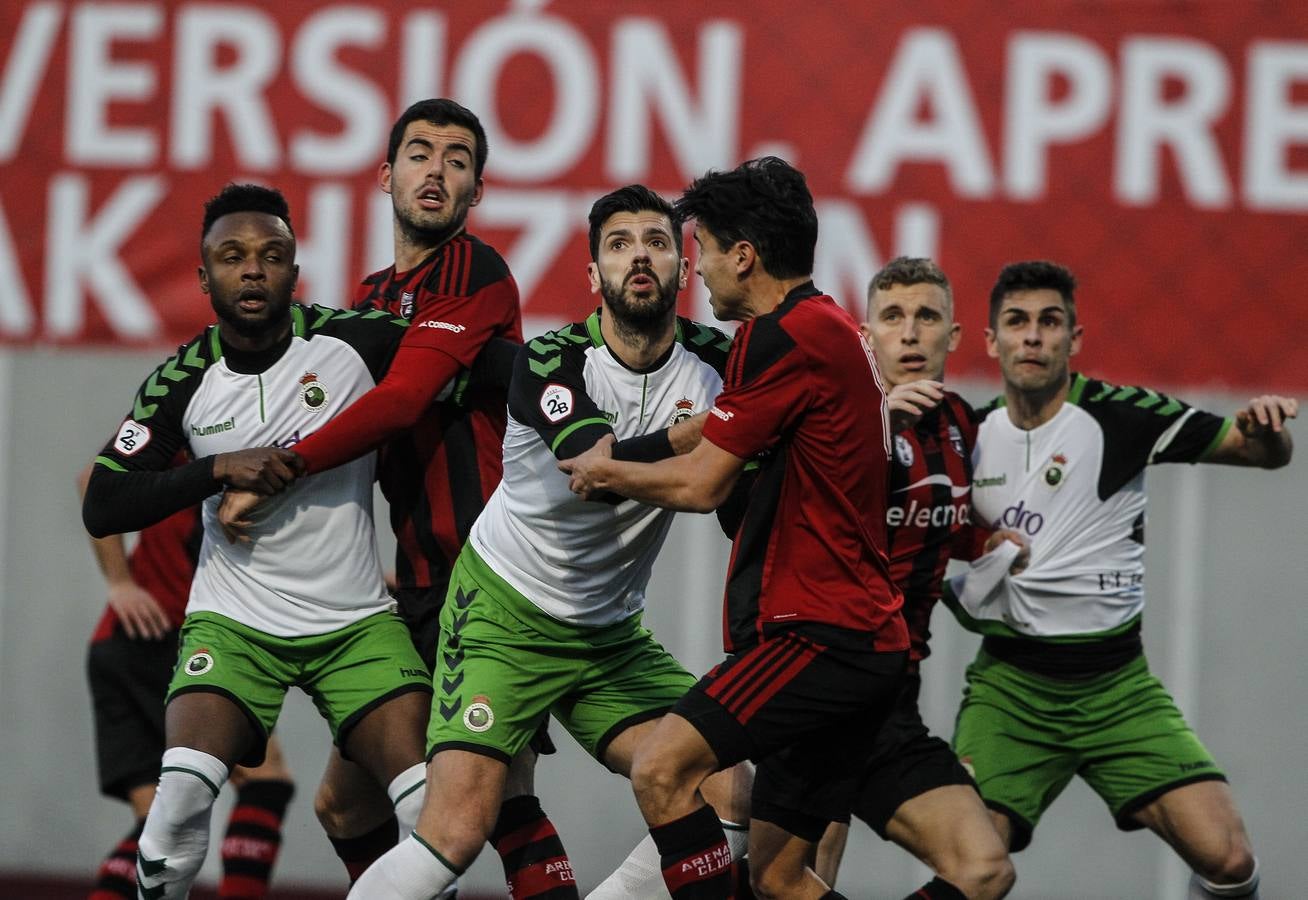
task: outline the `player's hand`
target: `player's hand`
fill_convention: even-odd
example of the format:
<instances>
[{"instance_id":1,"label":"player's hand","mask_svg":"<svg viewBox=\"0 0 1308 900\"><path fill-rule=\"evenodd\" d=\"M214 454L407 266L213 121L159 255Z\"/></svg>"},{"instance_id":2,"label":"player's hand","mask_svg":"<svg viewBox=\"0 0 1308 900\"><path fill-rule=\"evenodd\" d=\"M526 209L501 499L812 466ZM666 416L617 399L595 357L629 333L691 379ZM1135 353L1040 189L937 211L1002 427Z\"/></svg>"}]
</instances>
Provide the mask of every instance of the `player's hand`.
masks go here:
<instances>
[{"instance_id":1,"label":"player's hand","mask_svg":"<svg viewBox=\"0 0 1308 900\"><path fill-rule=\"evenodd\" d=\"M998 529L987 538L983 546L983 552L988 553L996 548L1006 540L1016 544L1020 549L1009 568L1009 575L1018 575L1028 567L1030 558L1030 548L1025 536L1019 532L1008 529Z\"/></svg>"},{"instance_id":2,"label":"player's hand","mask_svg":"<svg viewBox=\"0 0 1308 900\"><path fill-rule=\"evenodd\" d=\"M108 603L116 614L128 638L144 640L160 640L172 629L172 625L162 608L151 594L135 582L129 580L109 585Z\"/></svg>"},{"instance_id":3,"label":"player's hand","mask_svg":"<svg viewBox=\"0 0 1308 900\"><path fill-rule=\"evenodd\" d=\"M280 492L304 473L304 463L298 455L290 451L274 447L258 447L218 454L214 457L214 477L229 487L269 495Z\"/></svg>"},{"instance_id":4,"label":"player's hand","mask_svg":"<svg viewBox=\"0 0 1308 900\"><path fill-rule=\"evenodd\" d=\"M925 413L939 405L944 400L944 388L941 382L930 380L921 380L897 385L887 395L892 431L897 432L913 427Z\"/></svg>"},{"instance_id":5,"label":"player's hand","mask_svg":"<svg viewBox=\"0 0 1308 900\"><path fill-rule=\"evenodd\" d=\"M674 453L680 455L688 453L695 449L701 439L703 427L707 419L708 412L705 411L676 423L669 428L668 437Z\"/></svg>"},{"instance_id":6,"label":"player's hand","mask_svg":"<svg viewBox=\"0 0 1308 900\"><path fill-rule=\"evenodd\" d=\"M251 544L253 540L248 531L253 522L249 515L264 501L265 496L255 492L230 488L224 491L218 512L219 523L229 543Z\"/></svg>"},{"instance_id":7,"label":"player's hand","mask_svg":"<svg viewBox=\"0 0 1308 900\"><path fill-rule=\"evenodd\" d=\"M601 483L602 468L612 457L612 447L616 440L614 434L605 434L589 449L580 455L558 462L558 468L570 477L569 487L572 491L587 500L596 499L606 492Z\"/></svg>"},{"instance_id":8,"label":"player's hand","mask_svg":"<svg viewBox=\"0 0 1308 900\"><path fill-rule=\"evenodd\" d=\"M1278 433L1282 431L1286 421L1297 416L1298 405L1296 399L1275 395L1263 395L1252 399L1247 407L1237 412L1235 416L1235 425L1247 439L1255 439L1263 437L1269 433Z\"/></svg>"}]
</instances>

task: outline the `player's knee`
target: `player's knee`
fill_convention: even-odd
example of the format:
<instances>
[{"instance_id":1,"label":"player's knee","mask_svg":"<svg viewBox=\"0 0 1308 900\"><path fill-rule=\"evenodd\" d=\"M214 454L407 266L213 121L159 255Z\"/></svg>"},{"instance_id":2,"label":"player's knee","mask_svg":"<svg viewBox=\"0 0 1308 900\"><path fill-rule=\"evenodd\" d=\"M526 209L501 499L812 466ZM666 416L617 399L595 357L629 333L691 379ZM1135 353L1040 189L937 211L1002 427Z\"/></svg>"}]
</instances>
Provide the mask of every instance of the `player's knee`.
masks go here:
<instances>
[{"instance_id":1,"label":"player's knee","mask_svg":"<svg viewBox=\"0 0 1308 900\"><path fill-rule=\"evenodd\" d=\"M774 900L801 895L806 887L804 868L788 867L775 860L769 863L751 858L751 866L749 874L750 887L758 900Z\"/></svg>"},{"instance_id":2,"label":"player's knee","mask_svg":"<svg viewBox=\"0 0 1308 900\"><path fill-rule=\"evenodd\" d=\"M686 774L673 758L665 755L654 753L637 753L632 763L631 776L632 788L642 808L664 805L680 794L686 792Z\"/></svg>"},{"instance_id":3,"label":"player's knee","mask_svg":"<svg viewBox=\"0 0 1308 900\"><path fill-rule=\"evenodd\" d=\"M226 766L214 756L188 748L171 748L165 752L162 762L163 769L151 808L138 843L139 874L146 882L182 886L182 892L199 871L207 852L212 805L228 774Z\"/></svg>"},{"instance_id":4,"label":"player's knee","mask_svg":"<svg viewBox=\"0 0 1308 900\"><path fill-rule=\"evenodd\" d=\"M1249 880L1255 872L1256 862L1252 849L1242 836L1231 841L1225 852L1212 855L1196 868L1196 873L1207 882L1217 885L1241 884Z\"/></svg>"},{"instance_id":5,"label":"player's knee","mask_svg":"<svg viewBox=\"0 0 1308 900\"><path fill-rule=\"evenodd\" d=\"M1001 850L994 852L970 854L957 873L941 873L942 877L954 884L967 896L976 900L991 900L1005 896L1015 883L1016 873L1010 857Z\"/></svg>"},{"instance_id":6,"label":"player's knee","mask_svg":"<svg viewBox=\"0 0 1308 900\"><path fill-rule=\"evenodd\" d=\"M358 805L348 803L328 780L324 780L318 786L314 799L314 812L321 826L329 837L338 838L348 835L357 830L360 810Z\"/></svg>"}]
</instances>

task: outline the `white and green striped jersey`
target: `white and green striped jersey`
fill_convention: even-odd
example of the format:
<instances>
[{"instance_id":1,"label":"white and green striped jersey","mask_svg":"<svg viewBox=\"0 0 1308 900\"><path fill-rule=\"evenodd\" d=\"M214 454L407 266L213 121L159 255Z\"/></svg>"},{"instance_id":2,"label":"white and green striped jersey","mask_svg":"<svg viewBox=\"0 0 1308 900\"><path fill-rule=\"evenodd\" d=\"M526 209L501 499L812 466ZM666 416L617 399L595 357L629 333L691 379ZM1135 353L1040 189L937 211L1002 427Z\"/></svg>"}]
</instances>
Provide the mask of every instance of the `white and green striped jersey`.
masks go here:
<instances>
[{"instance_id":1,"label":"white and green striped jersey","mask_svg":"<svg viewBox=\"0 0 1308 900\"><path fill-rule=\"evenodd\" d=\"M381 312L365 313L292 305L292 333L286 348L248 356L224 348L215 325L183 347L145 381L125 422L96 463L119 472L165 470L181 448L197 458L257 446L292 447L372 388L382 377L405 330L405 321ZM211 495L203 504L204 538L186 612L218 613L279 638L331 632L387 608L390 600L384 585L372 518L375 454L369 454L336 469L304 478L270 499L253 514L252 544L227 543L216 517L222 494Z\"/></svg>"},{"instance_id":2,"label":"white and green striped jersey","mask_svg":"<svg viewBox=\"0 0 1308 900\"><path fill-rule=\"evenodd\" d=\"M987 633L1042 638L1101 635L1127 626L1143 611L1144 599L1145 467L1158 462L1200 462L1221 441L1232 421L1193 408L1180 401L1148 389L1116 386L1074 373L1068 399L1050 421L1027 431L1014 425L1001 401L984 410L974 454L973 511L987 525L1019 531L1030 544L1031 560L1023 573L1005 578L983 607L963 611L964 624Z\"/></svg>"},{"instance_id":3,"label":"white and green striped jersey","mask_svg":"<svg viewBox=\"0 0 1308 900\"><path fill-rule=\"evenodd\" d=\"M653 563L667 533L673 513L629 500L611 503L584 501L569 491L569 478L557 469L557 460L578 455L610 431L620 440L650 434L710 408L720 389L730 339L718 330L679 317L675 340L667 356L647 371L636 371L625 366L604 343L597 314L527 343L517 357L509 398L509 415L503 449L504 477L471 530L469 541L484 561L526 598L555 619L581 626L604 626L641 611Z\"/></svg>"}]
</instances>

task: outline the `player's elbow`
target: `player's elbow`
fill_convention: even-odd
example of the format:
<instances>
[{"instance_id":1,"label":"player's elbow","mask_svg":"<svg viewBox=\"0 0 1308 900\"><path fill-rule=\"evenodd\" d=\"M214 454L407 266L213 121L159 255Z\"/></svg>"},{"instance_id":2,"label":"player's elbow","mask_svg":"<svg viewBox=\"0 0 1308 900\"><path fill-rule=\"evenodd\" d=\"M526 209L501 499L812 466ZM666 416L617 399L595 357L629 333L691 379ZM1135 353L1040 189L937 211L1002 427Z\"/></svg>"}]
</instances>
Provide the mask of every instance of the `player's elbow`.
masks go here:
<instances>
[{"instance_id":1,"label":"player's elbow","mask_svg":"<svg viewBox=\"0 0 1308 900\"><path fill-rule=\"evenodd\" d=\"M104 481L105 475L98 470L92 472L89 476L83 496L82 509L83 524L89 534L95 538L102 538L124 531L117 524L113 515L114 505L106 489L110 486Z\"/></svg>"},{"instance_id":2,"label":"player's elbow","mask_svg":"<svg viewBox=\"0 0 1308 900\"><path fill-rule=\"evenodd\" d=\"M685 499L685 508L689 511L700 513L713 513L727 501L731 493L731 481L701 480L682 495Z\"/></svg>"}]
</instances>

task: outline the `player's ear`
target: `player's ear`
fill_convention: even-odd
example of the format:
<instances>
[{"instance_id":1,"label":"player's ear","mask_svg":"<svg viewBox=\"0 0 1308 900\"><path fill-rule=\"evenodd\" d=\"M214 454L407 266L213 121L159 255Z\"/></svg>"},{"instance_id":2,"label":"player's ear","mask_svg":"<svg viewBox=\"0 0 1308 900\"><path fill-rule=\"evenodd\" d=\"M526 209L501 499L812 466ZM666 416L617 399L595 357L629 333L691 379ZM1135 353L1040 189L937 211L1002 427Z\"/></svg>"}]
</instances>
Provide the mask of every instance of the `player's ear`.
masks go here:
<instances>
[{"instance_id":1,"label":"player's ear","mask_svg":"<svg viewBox=\"0 0 1308 900\"><path fill-rule=\"evenodd\" d=\"M392 165L388 162L383 162L379 167L377 175L378 183L384 193L391 194Z\"/></svg>"},{"instance_id":2,"label":"player's ear","mask_svg":"<svg viewBox=\"0 0 1308 900\"><path fill-rule=\"evenodd\" d=\"M291 266L291 280L290 293L293 295L298 284L299 267L297 263Z\"/></svg>"},{"instance_id":3,"label":"player's ear","mask_svg":"<svg viewBox=\"0 0 1308 900\"><path fill-rule=\"evenodd\" d=\"M999 358L998 348L996 338L996 333L994 329L987 327L984 332L987 353L990 358Z\"/></svg>"},{"instance_id":4,"label":"player's ear","mask_svg":"<svg viewBox=\"0 0 1308 900\"><path fill-rule=\"evenodd\" d=\"M682 257L679 266L678 290L684 290L687 286L689 278L690 268L689 258Z\"/></svg>"},{"instance_id":5,"label":"player's ear","mask_svg":"<svg viewBox=\"0 0 1308 900\"><path fill-rule=\"evenodd\" d=\"M197 267L197 271L201 293L207 294L210 292L208 274L206 268L202 265Z\"/></svg>"},{"instance_id":6,"label":"player's ear","mask_svg":"<svg viewBox=\"0 0 1308 900\"><path fill-rule=\"evenodd\" d=\"M1083 336L1083 325L1079 325L1073 326L1069 351L1069 356L1075 355L1080 352Z\"/></svg>"},{"instance_id":7,"label":"player's ear","mask_svg":"<svg viewBox=\"0 0 1308 900\"><path fill-rule=\"evenodd\" d=\"M962 330L960 324L956 322L950 326L950 336L947 348L947 352L952 352L957 349L961 341L961 334Z\"/></svg>"},{"instance_id":8,"label":"player's ear","mask_svg":"<svg viewBox=\"0 0 1308 900\"><path fill-rule=\"evenodd\" d=\"M732 248L730 255L735 264L738 275L749 274L757 260L756 248L750 243L742 240L735 243Z\"/></svg>"},{"instance_id":9,"label":"player's ear","mask_svg":"<svg viewBox=\"0 0 1308 900\"><path fill-rule=\"evenodd\" d=\"M586 266L587 275L590 286L590 291L592 294L599 293L601 286L600 276L596 262L591 262Z\"/></svg>"},{"instance_id":10,"label":"player's ear","mask_svg":"<svg viewBox=\"0 0 1308 900\"><path fill-rule=\"evenodd\" d=\"M475 206L479 204L483 195L484 185L482 180L479 176L476 180L475 190L471 201L470 206Z\"/></svg>"}]
</instances>

